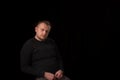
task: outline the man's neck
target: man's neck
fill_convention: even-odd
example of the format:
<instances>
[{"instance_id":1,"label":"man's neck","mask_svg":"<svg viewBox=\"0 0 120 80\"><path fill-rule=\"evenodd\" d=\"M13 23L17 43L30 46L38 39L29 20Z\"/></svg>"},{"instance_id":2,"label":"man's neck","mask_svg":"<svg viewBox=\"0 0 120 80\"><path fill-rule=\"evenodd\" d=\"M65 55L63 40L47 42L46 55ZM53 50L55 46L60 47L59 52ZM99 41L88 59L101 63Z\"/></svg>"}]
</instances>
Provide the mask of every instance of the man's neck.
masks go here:
<instances>
[{"instance_id":1,"label":"man's neck","mask_svg":"<svg viewBox=\"0 0 120 80\"><path fill-rule=\"evenodd\" d=\"M43 40L39 38L36 36L35 35L35 39L39 41L43 41Z\"/></svg>"}]
</instances>

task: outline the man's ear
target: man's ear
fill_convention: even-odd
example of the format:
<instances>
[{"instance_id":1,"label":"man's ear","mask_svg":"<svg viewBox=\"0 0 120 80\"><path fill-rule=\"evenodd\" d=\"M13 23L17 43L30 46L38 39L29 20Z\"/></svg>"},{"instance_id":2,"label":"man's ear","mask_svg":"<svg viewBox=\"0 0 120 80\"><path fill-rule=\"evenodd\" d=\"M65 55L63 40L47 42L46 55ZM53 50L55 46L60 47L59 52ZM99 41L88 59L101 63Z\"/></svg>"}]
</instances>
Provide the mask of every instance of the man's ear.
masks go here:
<instances>
[{"instance_id":1,"label":"man's ear","mask_svg":"<svg viewBox=\"0 0 120 80\"><path fill-rule=\"evenodd\" d=\"M37 32L37 27L35 27L35 32Z\"/></svg>"}]
</instances>

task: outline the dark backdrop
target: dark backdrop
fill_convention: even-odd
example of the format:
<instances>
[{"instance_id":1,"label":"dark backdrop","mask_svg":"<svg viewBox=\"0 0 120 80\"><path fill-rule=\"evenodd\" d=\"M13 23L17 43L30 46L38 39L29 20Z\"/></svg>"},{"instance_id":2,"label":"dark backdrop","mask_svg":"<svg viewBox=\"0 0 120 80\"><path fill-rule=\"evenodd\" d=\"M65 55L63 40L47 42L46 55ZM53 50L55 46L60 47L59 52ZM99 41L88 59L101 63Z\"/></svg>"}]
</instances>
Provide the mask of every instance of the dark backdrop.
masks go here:
<instances>
[{"instance_id":1,"label":"dark backdrop","mask_svg":"<svg viewBox=\"0 0 120 80\"><path fill-rule=\"evenodd\" d=\"M119 32L120 34L118 27L120 26L119 23L119 3L118 1L108 2L73 2L69 1L69 2L56 1L55 3L49 2L30 2L32 1L26 2L21 2L23 1L19 2L15 2L11 7L12 3L9 7L3 9L2 13L1 14L4 27L5 33L4 37L5 41L9 43L10 44L6 46L10 48L10 52L12 49L12 53L6 52L7 53L7 61L3 63L9 63L8 61L10 60L11 65L9 65L10 71L8 69L9 74L15 70L14 74L10 75L13 77L18 78L17 80L22 80L25 76L20 70L19 54L22 46L26 40L34 36L34 23L38 21L39 20L49 20L52 24L53 27L51 32L50 33L49 37L55 39L56 43L57 43L62 55L64 63L65 73L68 76L73 80L74 80L78 79L82 77L86 78L86 76L90 78L89 74L94 74L90 77L96 76L101 77L94 73L101 72L104 68L100 65L102 64L107 65L105 63L109 64L109 60L107 61L104 59L110 56L112 56L109 58L113 58L113 56L118 56L119 52ZM5 46L5 51L7 51Z\"/></svg>"}]
</instances>

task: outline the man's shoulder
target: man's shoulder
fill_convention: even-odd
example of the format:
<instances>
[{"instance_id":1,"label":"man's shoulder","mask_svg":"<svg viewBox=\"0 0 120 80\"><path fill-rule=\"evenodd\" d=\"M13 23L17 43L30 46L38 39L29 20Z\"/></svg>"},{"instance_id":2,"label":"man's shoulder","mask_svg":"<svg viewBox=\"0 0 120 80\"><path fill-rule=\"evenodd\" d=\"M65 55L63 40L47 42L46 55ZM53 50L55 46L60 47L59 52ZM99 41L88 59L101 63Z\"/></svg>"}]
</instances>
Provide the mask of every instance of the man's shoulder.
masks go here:
<instances>
[{"instance_id":1,"label":"man's shoulder","mask_svg":"<svg viewBox=\"0 0 120 80\"><path fill-rule=\"evenodd\" d=\"M49 37L49 38L46 39L51 42L55 42L55 40Z\"/></svg>"},{"instance_id":2,"label":"man's shoulder","mask_svg":"<svg viewBox=\"0 0 120 80\"><path fill-rule=\"evenodd\" d=\"M30 39L26 40L24 44L27 45L32 43L33 42L33 38L28 38Z\"/></svg>"}]
</instances>

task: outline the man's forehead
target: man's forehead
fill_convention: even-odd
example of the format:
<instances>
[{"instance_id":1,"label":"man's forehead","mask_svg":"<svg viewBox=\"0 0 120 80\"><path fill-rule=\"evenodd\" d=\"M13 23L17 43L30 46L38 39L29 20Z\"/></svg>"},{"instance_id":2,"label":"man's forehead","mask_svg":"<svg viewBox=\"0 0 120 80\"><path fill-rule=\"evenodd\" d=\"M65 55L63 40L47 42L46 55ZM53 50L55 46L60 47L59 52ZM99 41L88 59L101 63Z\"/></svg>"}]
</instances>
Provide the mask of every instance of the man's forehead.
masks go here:
<instances>
[{"instance_id":1,"label":"man's forehead","mask_svg":"<svg viewBox=\"0 0 120 80\"><path fill-rule=\"evenodd\" d=\"M50 27L48 25L44 23L40 23L39 25L38 23L38 26L43 27Z\"/></svg>"},{"instance_id":2,"label":"man's forehead","mask_svg":"<svg viewBox=\"0 0 120 80\"><path fill-rule=\"evenodd\" d=\"M50 29L50 26L44 23L42 23L37 26L40 28Z\"/></svg>"}]
</instances>

